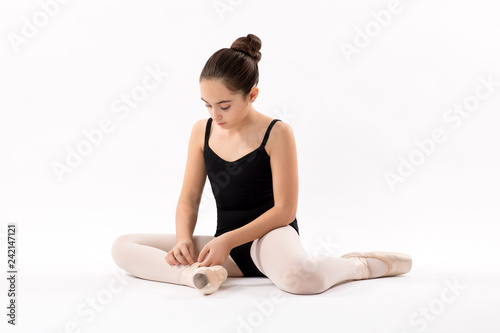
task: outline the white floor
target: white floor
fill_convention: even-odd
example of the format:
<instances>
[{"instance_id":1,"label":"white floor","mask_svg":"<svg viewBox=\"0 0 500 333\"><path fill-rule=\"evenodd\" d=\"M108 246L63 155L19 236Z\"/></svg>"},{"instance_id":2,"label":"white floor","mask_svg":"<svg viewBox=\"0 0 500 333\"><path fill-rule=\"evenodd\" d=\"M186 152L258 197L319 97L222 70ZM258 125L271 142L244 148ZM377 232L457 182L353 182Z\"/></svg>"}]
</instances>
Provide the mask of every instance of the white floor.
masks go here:
<instances>
[{"instance_id":1,"label":"white floor","mask_svg":"<svg viewBox=\"0 0 500 333\"><path fill-rule=\"evenodd\" d=\"M311 253L329 253L336 256L355 250L394 250L409 253L413 258L413 268L409 275L395 277L342 283L321 294L303 296L283 293L266 278L229 278L214 295L202 296L191 288L139 279L128 275L115 266L109 254L109 248L114 237L121 232L110 230L95 234L92 230L62 231L55 237L51 236L50 223L41 223L26 230L19 223L19 262L17 326L13 327L2 321L2 332L39 332L43 333L92 332L295 332L381 332L385 333L446 332L500 332L498 313L500 302L498 251L493 239L497 236L484 231L488 221L475 225L479 237L466 228L451 229L442 222L441 226L429 220L418 228L408 227L416 224L411 220L399 233L399 242L393 229L390 234L374 227L367 227L367 233L360 233L361 227L345 224L337 224L338 233L325 234L305 222L310 218L302 217L301 237L304 247ZM2 291L7 288L3 280ZM393 213L398 216L398 208Z\"/></svg>"},{"instance_id":2,"label":"white floor","mask_svg":"<svg viewBox=\"0 0 500 333\"><path fill-rule=\"evenodd\" d=\"M450 266L439 270L417 261L414 270L406 276L343 283L319 295L302 296L288 294L280 291L265 278L229 278L217 293L209 296L201 296L194 289L139 279L129 276L120 277L119 270L109 267L109 271L95 272L64 272L64 270L22 275L20 286L18 325L15 330L9 327L8 332L163 332L392 332L498 332L500 328L498 316L500 289L497 276L486 274L488 267L480 271L462 269L450 274Z\"/></svg>"}]
</instances>

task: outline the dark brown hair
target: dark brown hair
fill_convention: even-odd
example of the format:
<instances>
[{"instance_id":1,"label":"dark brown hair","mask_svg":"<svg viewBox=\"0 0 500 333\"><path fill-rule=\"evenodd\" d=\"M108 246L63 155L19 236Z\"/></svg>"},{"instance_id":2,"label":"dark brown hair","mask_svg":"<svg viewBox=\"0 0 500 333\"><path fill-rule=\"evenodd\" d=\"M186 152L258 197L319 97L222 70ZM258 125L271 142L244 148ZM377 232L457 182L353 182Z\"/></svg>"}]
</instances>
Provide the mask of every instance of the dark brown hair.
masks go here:
<instances>
[{"instance_id":1,"label":"dark brown hair","mask_svg":"<svg viewBox=\"0 0 500 333\"><path fill-rule=\"evenodd\" d=\"M251 89L258 84L259 78L258 63L261 58L261 40L253 34L249 34L245 37L240 37L233 42L230 48L223 48L214 53L207 61L200 75L200 83L202 79L213 80L220 80L231 91L236 92L240 92L246 97Z\"/></svg>"}]
</instances>

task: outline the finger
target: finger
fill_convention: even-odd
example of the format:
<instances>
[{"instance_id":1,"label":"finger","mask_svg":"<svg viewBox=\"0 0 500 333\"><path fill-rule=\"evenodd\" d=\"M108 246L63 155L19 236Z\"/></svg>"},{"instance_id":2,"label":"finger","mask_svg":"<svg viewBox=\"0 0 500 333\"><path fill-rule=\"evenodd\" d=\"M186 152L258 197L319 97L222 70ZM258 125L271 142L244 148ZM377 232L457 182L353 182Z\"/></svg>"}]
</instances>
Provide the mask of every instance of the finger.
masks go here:
<instances>
[{"instance_id":1,"label":"finger","mask_svg":"<svg viewBox=\"0 0 500 333\"><path fill-rule=\"evenodd\" d=\"M168 252L170 253L167 253L166 259L168 264L172 265L176 265L176 261L175 257L174 257L172 252Z\"/></svg>"},{"instance_id":2,"label":"finger","mask_svg":"<svg viewBox=\"0 0 500 333\"><path fill-rule=\"evenodd\" d=\"M191 265L195 263L195 259L194 261L192 254L194 252L193 249L188 248L186 253L184 255L187 260Z\"/></svg>"},{"instance_id":3,"label":"finger","mask_svg":"<svg viewBox=\"0 0 500 333\"><path fill-rule=\"evenodd\" d=\"M182 254L178 248L175 248L173 251L173 256L175 259L174 264L176 265L180 265L182 257Z\"/></svg>"},{"instance_id":4,"label":"finger","mask_svg":"<svg viewBox=\"0 0 500 333\"><path fill-rule=\"evenodd\" d=\"M180 251L179 256L177 259L181 265L187 265L187 262L185 258L184 257L184 252L182 251Z\"/></svg>"},{"instance_id":5,"label":"finger","mask_svg":"<svg viewBox=\"0 0 500 333\"><path fill-rule=\"evenodd\" d=\"M208 256L204 262L204 266L202 267L209 267L213 265L213 260L209 255L209 258Z\"/></svg>"},{"instance_id":6,"label":"finger","mask_svg":"<svg viewBox=\"0 0 500 333\"><path fill-rule=\"evenodd\" d=\"M171 265L172 264L171 255L170 251L168 252L167 253L165 257L166 262Z\"/></svg>"},{"instance_id":7,"label":"finger","mask_svg":"<svg viewBox=\"0 0 500 333\"><path fill-rule=\"evenodd\" d=\"M188 264L193 264L194 262L193 258L192 257L191 252L189 248L190 247L184 246L182 249L182 253L185 260L184 260L183 264L187 265Z\"/></svg>"},{"instance_id":8,"label":"finger","mask_svg":"<svg viewBox=\"0 0 500 333\"><path fill-rule=\"evenodd\" d=\"M209 250L206 245L200 253L198 257L198 262L199 262L203 261L205 257L209 251Z\"/></svg>"},{"instance_id":9,"label":"finger","mask_svg":"<svg viewBox=\"0 0 500 333\"><path fill-rule=\"evenodd\" d=\"M208 267L210 266L212 261L213 261L213 257L211 253L209 252L201 263L200 266L203 267Z\"/></svg>"}]
</instances>

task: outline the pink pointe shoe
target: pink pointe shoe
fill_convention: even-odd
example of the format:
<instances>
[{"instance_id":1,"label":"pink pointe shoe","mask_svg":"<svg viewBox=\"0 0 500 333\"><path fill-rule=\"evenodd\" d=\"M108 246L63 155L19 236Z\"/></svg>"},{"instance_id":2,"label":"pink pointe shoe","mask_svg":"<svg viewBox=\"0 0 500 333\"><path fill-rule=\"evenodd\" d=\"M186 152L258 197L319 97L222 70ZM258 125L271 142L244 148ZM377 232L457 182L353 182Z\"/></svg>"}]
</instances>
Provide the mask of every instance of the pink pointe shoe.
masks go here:
<instances>
[{"instance_id":1,"label":"pink pointe shoe","mask_svg":"<svg viewBox=\"0 0 500 333\"><path fill-rule=\"evenodd\" d=\"M183 271L181 275L181 282L186 285L192 287L196 289L204 295L208 295L213 293L218 290L221 284L226 280L228 275L227 270L223 266L217 265L209 267L199 267L200 263L196 262L188 268Z\"/></svg>"},{"instance_id":2,"label":"pink pointe shoe","mask_svg":"<svg viewBox=\"0 0 500 333\"><path fill-rule=\"evenodd\" d=\"M376 251L378 252L354 252L346 254L340 257L348 259L355 257L359 259L356 263L358 270L357 276L354 278L355 280L394 276L407 273L411 270L412 264L412 260L411 256L402 253L386 252ZM382 261L386 263L388 267L388 271L381 276L373 276L370 268L365 258L374 258Z\"/></svg>"}]
</instances>

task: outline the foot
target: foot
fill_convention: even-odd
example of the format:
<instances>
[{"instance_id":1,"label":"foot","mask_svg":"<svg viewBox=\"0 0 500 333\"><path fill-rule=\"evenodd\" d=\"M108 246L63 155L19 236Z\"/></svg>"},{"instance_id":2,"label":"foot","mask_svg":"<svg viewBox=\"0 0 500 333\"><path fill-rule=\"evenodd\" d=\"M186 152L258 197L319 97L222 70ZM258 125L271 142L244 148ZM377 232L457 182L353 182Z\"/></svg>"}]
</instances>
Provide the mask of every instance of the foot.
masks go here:
<instances>
[{"instance_id":1,"label":"foot","mask_svg":"<svg viewBox=\"0 0 500 333\"><path fill-rule=\"evenodd\" d=\"M227 271L224 267L217 265L209 267L199 267L200 263L196 262L188 268L183 271L181 277L181 282L186 285L190 286L196 289L204 295L208 295L213 293L218 290L220 286L227 278Z\"/></svg>"},{"instance_id":2,"label":"foot","mask_svg":"<svg viewBox=\"0 0 500 333\"><path fill-rule=\"evenodd\" d=\"M380 277L384 276L388 272L389 268L386 263L378 259L370 258L352 257L347 260L353 260L356 266L356 274L354 278L355 280L368 279Z\"/></svg>"},{"instance_id":3,"label":"foot","mask_svg":"<svg viewBox=\"0 0 500 333\"><path fill-rule=\"evenodd\" d=\"M362 253L356 252L358 253L350 253L341 257L354 260L356 267L356 273L354 278L355 280L376 278L380 277L393 276L407 273L411 270L412 262L411 257L405 254L389 252L366 252Z\"/></svg>"}]
</instances>

